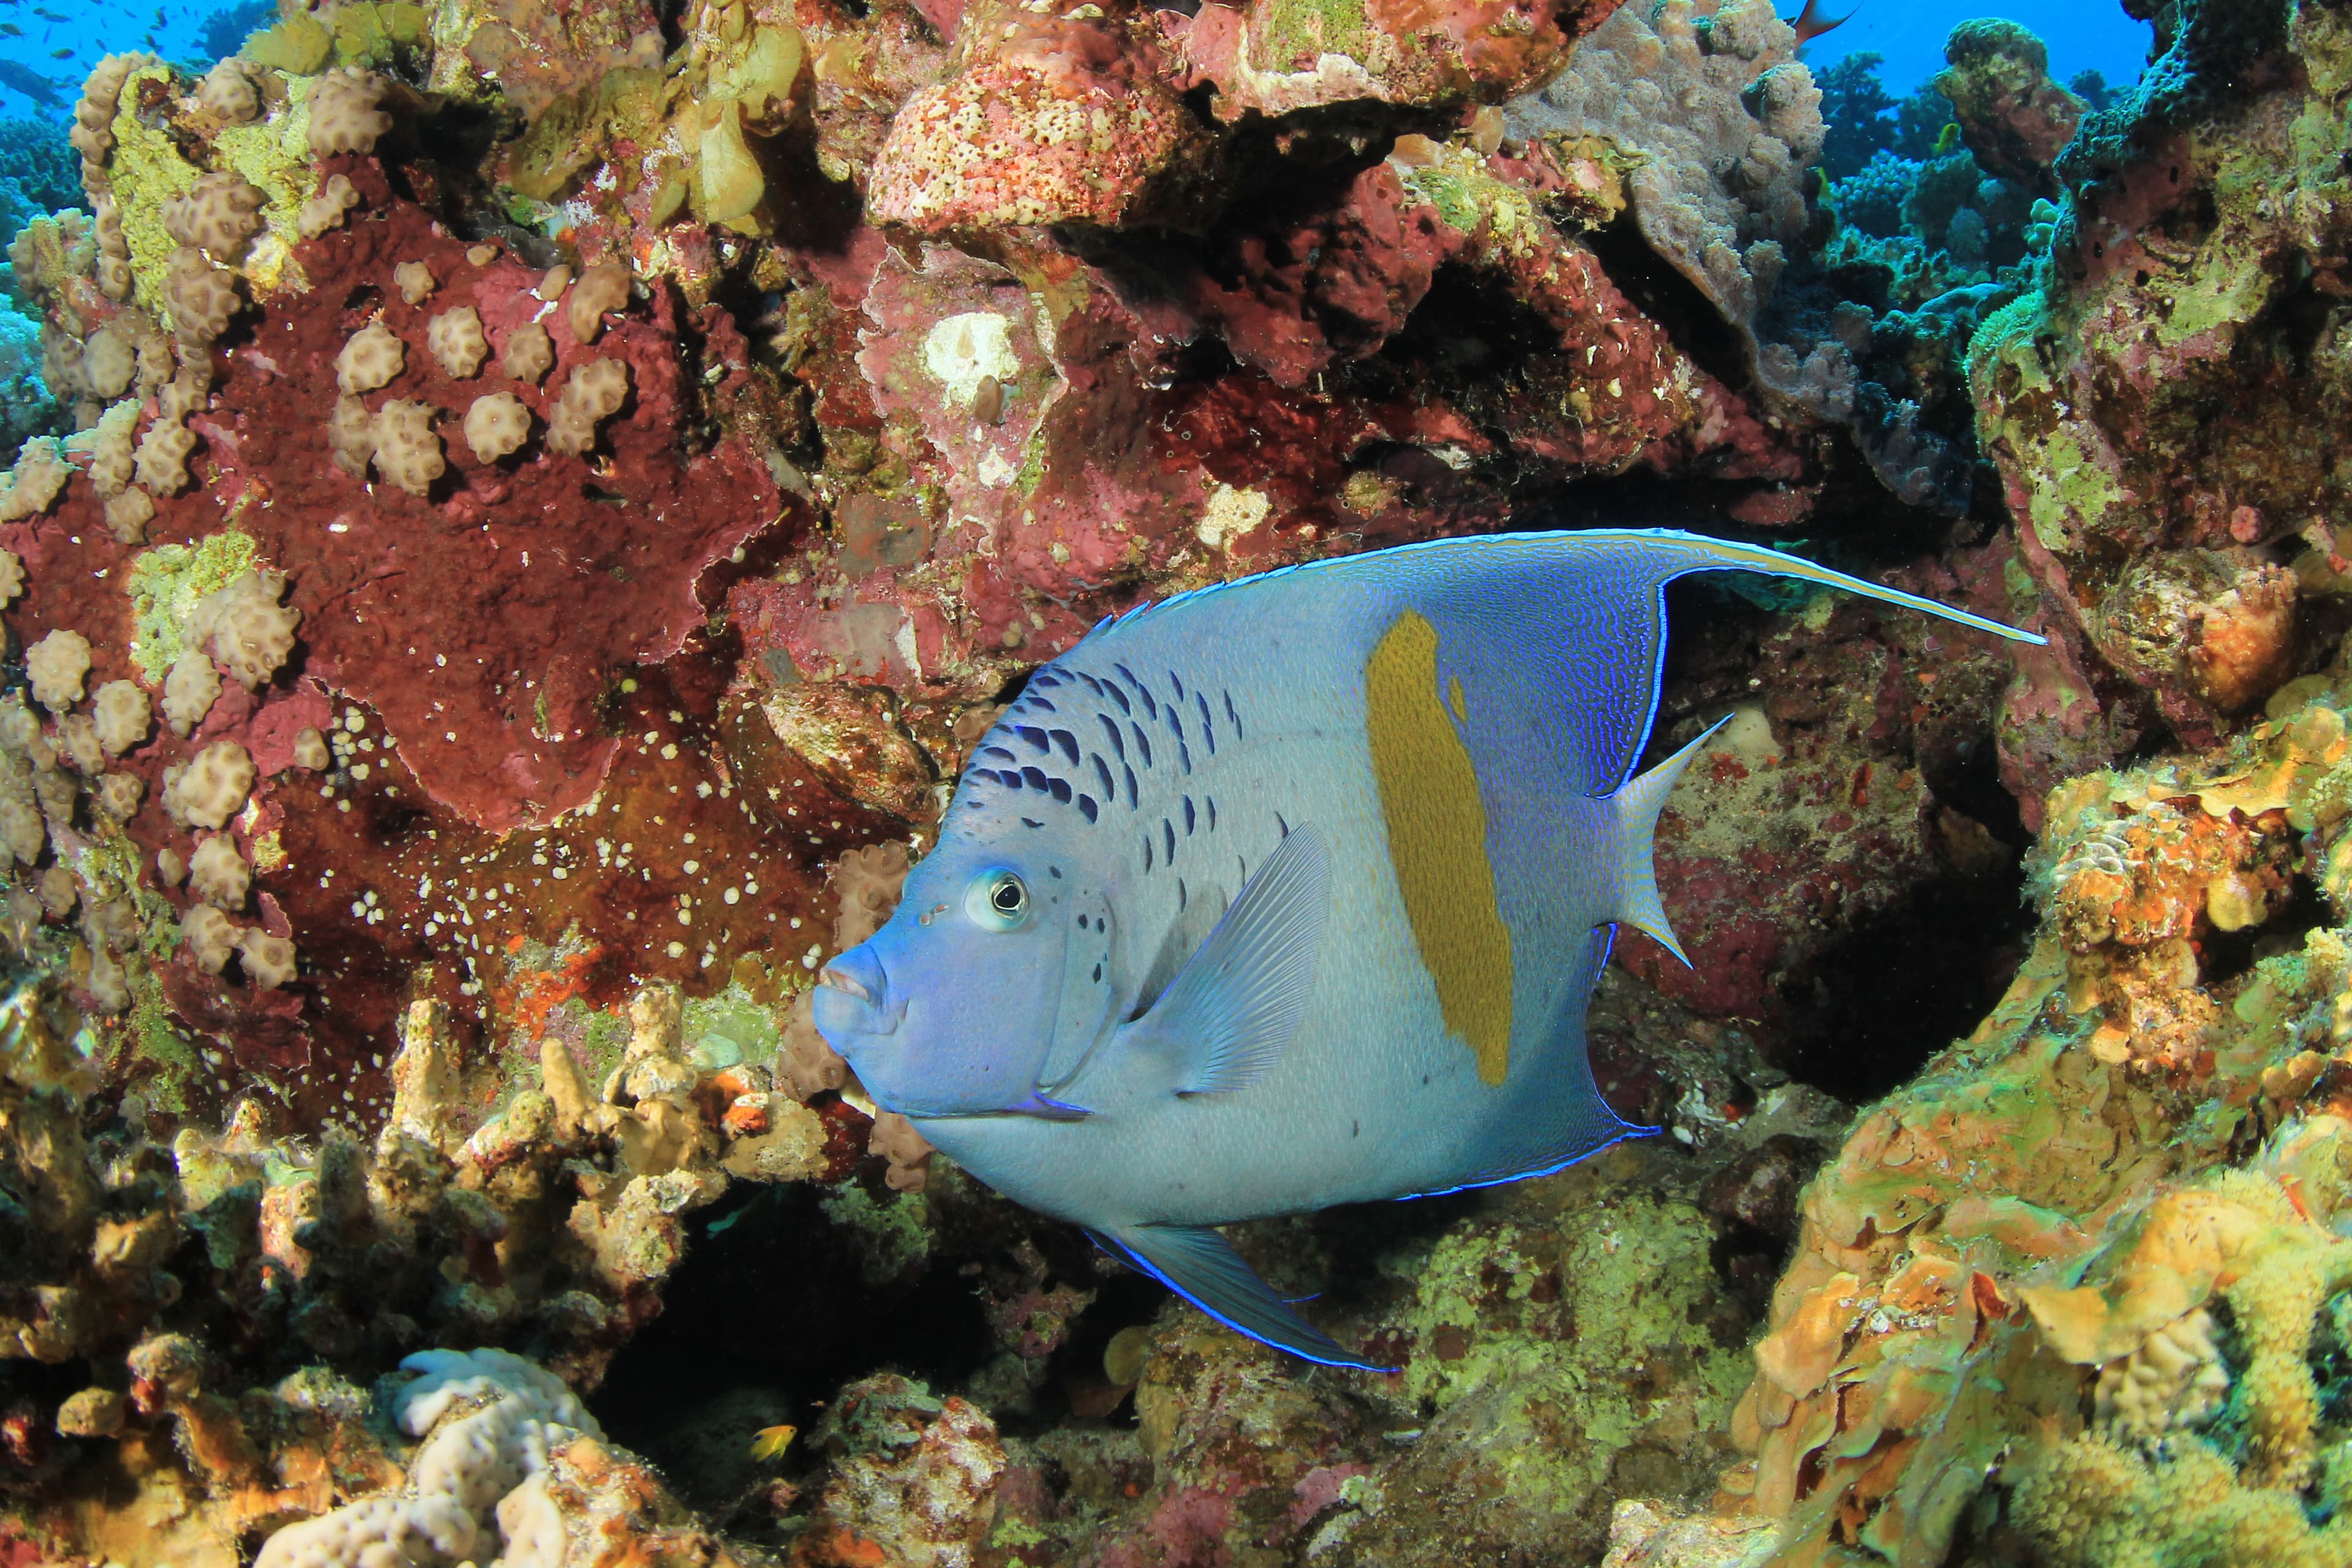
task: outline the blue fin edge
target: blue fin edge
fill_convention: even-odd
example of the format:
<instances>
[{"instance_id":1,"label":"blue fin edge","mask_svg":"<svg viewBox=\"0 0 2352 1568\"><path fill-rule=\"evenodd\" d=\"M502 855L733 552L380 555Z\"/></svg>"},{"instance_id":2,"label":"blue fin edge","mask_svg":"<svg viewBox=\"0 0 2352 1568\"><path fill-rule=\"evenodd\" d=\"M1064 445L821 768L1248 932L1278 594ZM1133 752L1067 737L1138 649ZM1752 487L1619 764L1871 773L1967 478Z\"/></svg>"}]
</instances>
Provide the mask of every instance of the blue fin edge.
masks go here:
<instances>
[{"instance_id":1,"label":"blue fin edge","mask_svg":"<svg viewBox=\"0 0 2352 1568\"><path fill-rule=\"evenodd\" d=\"M1313 1363L1385 1373L1401 1369L1356 1357L1298 1316L1232 1250L1230 1243L1210 1226L1158 1226L1162 1232L1187 1233L1185 1239L1212 1238L1261 1297L1266 1318L1263 1327L1255 1327L1211 1306L1118 1233L1088 1227L1087 1235L1106 1251L1146 1273L1210 1318L1237 1333Z\"/></svg>"}]
</instances>

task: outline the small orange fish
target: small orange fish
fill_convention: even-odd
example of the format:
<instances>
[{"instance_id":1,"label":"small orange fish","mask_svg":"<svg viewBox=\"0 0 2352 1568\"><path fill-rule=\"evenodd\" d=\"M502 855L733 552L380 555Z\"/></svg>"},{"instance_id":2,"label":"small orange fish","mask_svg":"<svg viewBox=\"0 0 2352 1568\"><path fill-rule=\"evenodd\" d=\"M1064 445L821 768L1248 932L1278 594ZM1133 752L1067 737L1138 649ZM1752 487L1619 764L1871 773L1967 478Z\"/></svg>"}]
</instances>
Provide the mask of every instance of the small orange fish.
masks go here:
<instances>
[{"instance_id":1,"label":"small orange fish","mask_svg":"<svg viewBox=\"0 0 2352 1568\"><path fill-rule=\"evenodd\" d=\"M778 1458L784 1453L797 1434L796 1426L790 1425L777 1425L761 1429L755 1435L750 1448L750 1457L756 1461L765 1462Z\"/></svg>"}]
</instances>

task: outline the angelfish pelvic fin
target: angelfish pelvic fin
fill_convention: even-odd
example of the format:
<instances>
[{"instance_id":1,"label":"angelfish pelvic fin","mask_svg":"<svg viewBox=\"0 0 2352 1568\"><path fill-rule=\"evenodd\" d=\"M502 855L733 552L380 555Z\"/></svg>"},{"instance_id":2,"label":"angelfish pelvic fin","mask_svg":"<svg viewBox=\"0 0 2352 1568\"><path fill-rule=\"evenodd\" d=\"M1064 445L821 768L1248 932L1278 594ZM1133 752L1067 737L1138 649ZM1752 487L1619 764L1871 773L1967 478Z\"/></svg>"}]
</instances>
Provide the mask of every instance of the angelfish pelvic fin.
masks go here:
<instances>
[{"instance_id":1,"label":"angelfish pelvic fin","mask_svg":"<svg viewBox=\"0 0 2352 1568\"><path fill-rule=\"evenodd\" d=\"M1648 772L1630 780L1605 799L1612 813L1614 829L1607 850L1615 895L1607 921L1643 931L1689 968L1692 963L1672 930L1655 880L1654 837L1658 816L1684 772L1707 741L1729 721L1726 718Z\"/></svg>"},{"instance_id":2,"label":"angelfish pelvic fin","mask_svg":"<svg viewBox=\"0 0 2352 1568\"><path fill-rule=\"evenodd\" d=\"M1314 985L1328 907L1328 873L1325 851L1312 826L1293 829L1251 877L1209 935L1148 1012L1121 1031L1126 1047L1167 1052L1181 1063L1178 1093L1189 1095L1234 1091L1250 1086L1273 1068L1300 1020Z\"/></svg>"},{"instance_id":3,"label":"angelfish pelvic fin","mask_svg":"<svg viewBox=\"0 0 2352 1568\"><path fill-rule=\"evenodd\" d=\"M1385 1372L1393 1369L1361 1359L1306 1321L1241 1259L1223 1236L1213 1227L1146 1224L1094 1231L1097 1242L1142 1268L1211 1317L1246 1336L1316 1363Z\"/></svg>"}]
</instances>

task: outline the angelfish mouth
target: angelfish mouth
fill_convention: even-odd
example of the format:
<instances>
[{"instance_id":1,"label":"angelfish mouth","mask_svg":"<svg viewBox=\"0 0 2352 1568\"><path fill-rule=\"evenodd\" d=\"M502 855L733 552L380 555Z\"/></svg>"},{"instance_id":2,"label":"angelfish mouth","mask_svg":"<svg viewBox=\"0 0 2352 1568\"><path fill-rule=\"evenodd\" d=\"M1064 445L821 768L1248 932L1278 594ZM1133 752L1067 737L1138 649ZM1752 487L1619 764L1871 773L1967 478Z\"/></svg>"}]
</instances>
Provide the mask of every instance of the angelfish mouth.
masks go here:
<instances>
[{"instance_id":1,"label":"angelfish mouth","mask_svg":"<svg viewBox=\"0 0 2352 1568\"><path fill-rule=\"evenodd\" d=\"M908 1000L904 995L894 995L886 976L877 964L835 962L822 968L818 974L819 989L838 993L843 999L853 1002L852 1016L843 1017L835 1010L839 1022L862 1034L893 1035L903 1022ZM866 972L862 976L857 971L861 966Z\"/></svg>"},{"instance_id":2,"label":"angelfish mouth","mask_svg":"<svg viewBox=\"0 0 2352 1568\"><path fill-rule=\"evenodd\" d=\"M870 1006L879 1007L879 999L869 987L854 977L828 965L818 973L818 983L822 986L845 992Z\"/></svg>"}]
</instances>

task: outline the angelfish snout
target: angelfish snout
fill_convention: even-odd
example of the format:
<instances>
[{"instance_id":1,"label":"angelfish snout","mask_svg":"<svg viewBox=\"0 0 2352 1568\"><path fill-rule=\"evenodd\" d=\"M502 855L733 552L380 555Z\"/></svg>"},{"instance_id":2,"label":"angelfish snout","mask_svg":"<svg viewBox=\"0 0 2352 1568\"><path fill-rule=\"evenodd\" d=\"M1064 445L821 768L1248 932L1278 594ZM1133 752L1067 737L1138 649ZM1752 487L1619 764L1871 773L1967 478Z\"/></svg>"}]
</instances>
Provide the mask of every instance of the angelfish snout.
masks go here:
<instances>
[{"instance_id":1,"label":"angelfish snout","mask_svg":"<svg viewBox=\"0 0 2352 1568\"><path fill-rule=\"evenodd\" d=\"M868 948L862 944L833 959L818 973L820 990L815 1001L817 1027L830 1037L837 1031L864 1034L887 1034L895 1030L904 1012L903 1000L893 1005L885 971Z\"/></svg>"}]
</instances>

